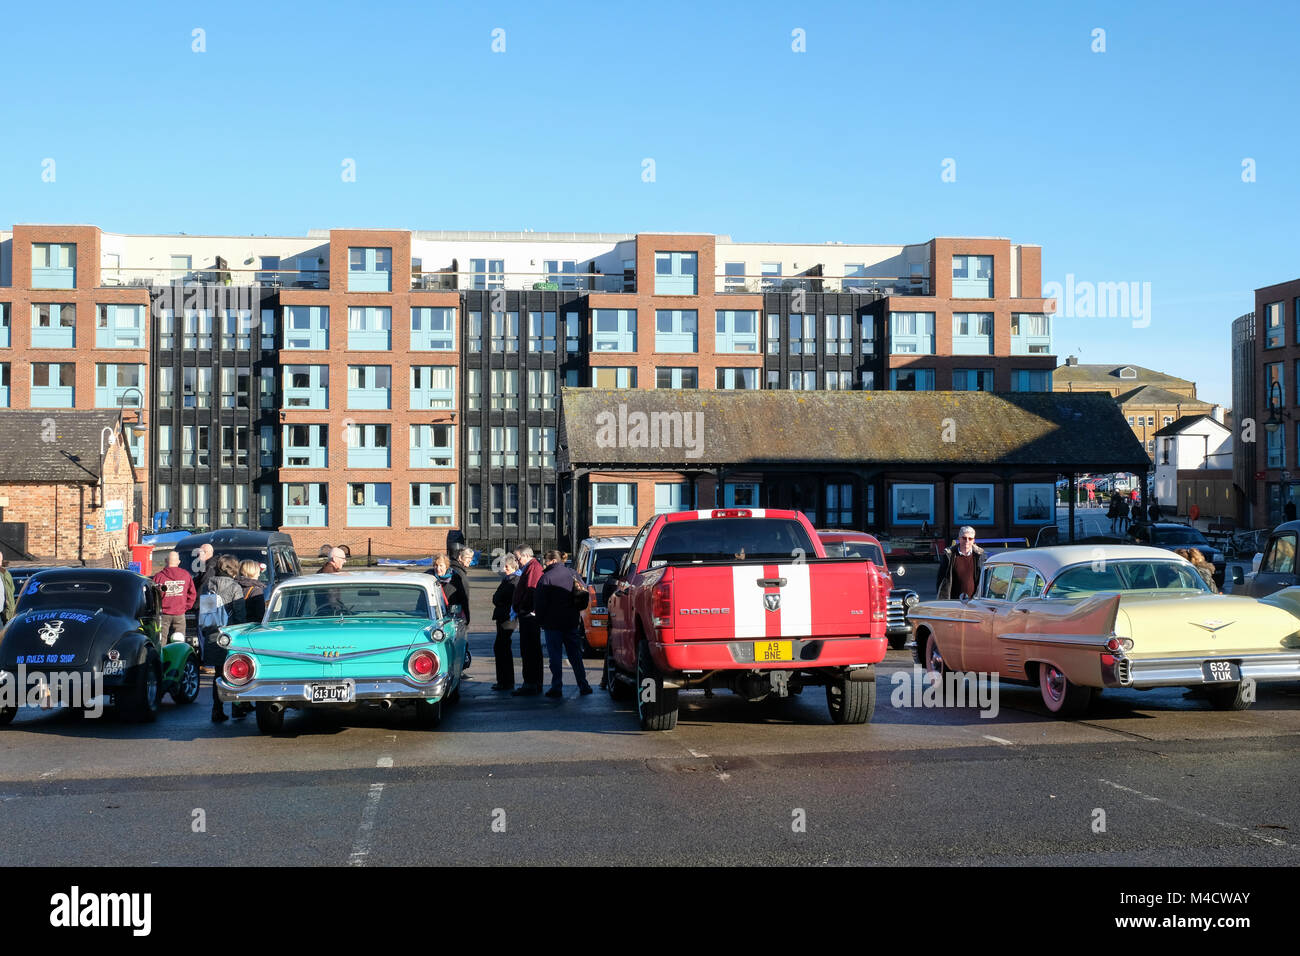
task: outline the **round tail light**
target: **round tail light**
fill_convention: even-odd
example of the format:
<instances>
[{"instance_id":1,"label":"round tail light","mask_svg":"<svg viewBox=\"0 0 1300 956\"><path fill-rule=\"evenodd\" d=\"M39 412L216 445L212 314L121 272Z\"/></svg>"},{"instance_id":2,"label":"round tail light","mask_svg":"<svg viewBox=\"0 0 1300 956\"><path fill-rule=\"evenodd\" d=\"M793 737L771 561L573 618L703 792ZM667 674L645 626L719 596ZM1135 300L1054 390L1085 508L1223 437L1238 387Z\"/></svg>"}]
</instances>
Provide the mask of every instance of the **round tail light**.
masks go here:
<instances>
[{"instance_id":1,"label":"round tail light","mask_svg":"<svg viewBox=\"0 0 1300 956\"><path fill-rule=\"evenodd\" d=\"M432 651L423 649L412 654L407 662L407 670L413 678L420 681L431 681L438 671L438 658Z\"/></svg>"},{"instance_id":2,"label":"round tail light","mask_svg":"<svg viewBox=\"0 0 1300 956\"><path fill-rule=\"evenodd\" d=\"M254 665L251 658L243 654L235 654L228 658L224 666L224 675L229 683L238 685L246 683L252 678L254 671Z\"/></svg>"}]
</instances>

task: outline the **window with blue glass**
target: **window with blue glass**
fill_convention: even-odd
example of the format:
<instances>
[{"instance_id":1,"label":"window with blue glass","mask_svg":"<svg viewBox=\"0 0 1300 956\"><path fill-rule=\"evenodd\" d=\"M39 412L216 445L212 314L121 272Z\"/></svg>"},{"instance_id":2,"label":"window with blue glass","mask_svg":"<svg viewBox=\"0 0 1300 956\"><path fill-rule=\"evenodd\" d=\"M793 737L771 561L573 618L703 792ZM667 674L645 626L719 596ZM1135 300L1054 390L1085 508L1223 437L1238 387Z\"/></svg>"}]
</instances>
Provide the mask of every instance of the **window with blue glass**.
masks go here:
<instances>
[{"instance_id":1,"label":"window with blue glass","mask_svg":"<svg viewBox=\"0 0 1300 956\"><path fill-rule=\"evenodd\" d=\"M35 303L31 305L32 315L31 346L35 348L75 348L76 305L69 303Z\"/></svg>"},{"instance_id":2,"label":"window with blue glass","mask_svg":"<svg viewBox=\"0 0 1300 956\"><path fill-rule=\"evenodd\" d=\"M813 370L791 370L788 374L788 388L792 390L816 390L817 386L817 373Z\"/></svg>"},{"instance_id":3,"label":"window with blue glass","mask_svg":"<svg viewBox=\"0 0 1300 956\"><path fill-rule=\"evenodd\" d=\"M349 247L348 292L392 292L392 248L374 247Z\"/></svg>"},{"instance_id":4,"label":"window with blue glass","mask_svg":"<svg viewBox=\"0 0 1300 956\"><path fill-rule=\"evenodd\" d=\"M724 507L759 507L759 482L729 482L724 484L724 490L723 501Z\"/></svg>"},{"instance_id":5,"label":"window with blue glass","mask_svg":"<svg viewBox=\"0 0 1300 956\"><path fill-rule=\"evenodd\" d=\"M391 408L391 366L348 366L348 383L347 408L352 409L361 409L382 410Z\"/></svg>"},{"instance_id":6,"label":"window with blue glass","mask_svg":"<svg viewBox=\"0 0 1300 956\"><path fill-rule=\"evenodd\" d=\"M467 426L466 453L466 468L479 468L482 464L481 426Z\"/></svg>"},{"instance_id":7,"label":"window with blue glass","mask_svg":"<svg viewBox=\"0 0 1300 956\"><path fill-rule=\"evenodd\" d=\"M694 353L698 351L698 312L694 310L656 310L656 331L655 348L656 352Z\"/></svg>"},{"instance_id":8,"label":"window with blue glass","mask_svg":"<svg viewBox=\"0 0 1300 956\"><path fill-rule=\"evenodd\" d=\"M636 352L636 329L637 315L636 310L616 309L593 309L592 314L592 352Z\"/></svg>"},{"instance_id":9,"label":"window with blue glass","mask_svg":"<svg viewBox=\"0 0 1300 956\"><path fill-rule=\"evenodd\" d=\"M758 390L758 376L759 370L755 368L717 368L715 388L733 390Z\"/></svg>"},{"instance_id":10,"label":"window with blue glass","mask_svg":"<svg viewBox=\"0 0 1300 956\"><path fill-rule=\"evenodd\" d=\"M329 309L325 306L284 306L285 318L284 347L287 350L327 350L329 346Z\"/></svg>"},{"instance_id":11,"label":"window with blue glass","mask_svg":"<svg viewBox=\"0 0 1300 956\"><path fill-rule=\"evenodd\" d=\"M660 389L693 389L698 388L698 369L693 367L662 367L656 369L656 379L655 388Z\"/></svg>"},{"instance_id":12,"label":"window with blue glass","mask_svg":"<svg viewBox=\"0 0 1300 956\"><path fill-rule=\"evenodd\" d=\"M1040 313L1013 313L1011 321L1011 354L1051 354L1050 316Z\"/></svg>"},{"instance_id":13,"label":"window with blue glass","mask_svg":"<svg viewBox=\"0 0 1300 956\"><path fill-rule=\"evenodd\" d=\"M289 526L323 527L328 525L328 486L324 483L289 482L282 485L284 525Z\"/></svg>"},{"instance_id":14,"label":"window with blue glass","mask_svg":"<svg viewBox=\"0 0 1300 956\"><path fill-rule=\"evenodd\" d=\"M519 520L519 485L512 483L492 483L490 487L490 516L492 525L517 525Z\"/></svg>"},{"instance_id":15,"label":"window with blue glass","mask_svg":"<svg viewBox=\"0 0 1300 956\"><path fill-rule=\"evenodd\" d=\"M852 334L852 324L853 316L849 314L827 314L824 318L824 337L822 345L823 351L828 355L842 354L851 356L853 347Z\"/></svg>"},{"instance_id":16,"label":"window with blue glass","mask_svg":"<svg viewBox=\"0 0 1300 956\"><path fill-rule=\"evenodd\" d=\"M11 303L0 302L0 348L7 348L11 347Z\"/></svg>"},{"instance_id":17,"label":"window with blue glass","mask_svg":"<svg viewBox=\"0 0 1300 956\"><path fill-rule=\"evenodd\" d=\"M528 351L535 353L553 353L557 351L557 314L552 311L539 312L531 310L528 314Z\"/></svg>"},{"instance_id":18,"label":"window with blue glass","mask_svg":"<svg viewBox=\"0 0 1300 956\"><path fill-rule=\"evenodd\" d=\"M768 314L767 319L766 352L769 354L779 354L781 341L781 316L778 314Z\"/></svg>"},{"instance_id":19,"label":"window with blue glass","mask_svg":"<svg viewBox=\"0 0 1300 956\"><path fill-rule=\"evenodd\" d=\"M421 307L411 309L411 350L455 351L455 328L456 308L441 308Z\"/></svg>"},{"instance_id":20,"label":"window with blue glass","mask_svg":"<svg viewBox=\"0 0 1300 956\"><path fill-rule=\"evenodd\" d=\"M788 316L788 325L789 333L788 346L790 354L816 354L816 316L812 314L800 314L796 313Z\"/></svg>"},{"instance_id":21,"label":"window with blue glass","mask_svg":"<svg viewBox=\"0 0 1300 956\"><path fill-rule=\"evenodd\" d=\"M499 353L516 353L519 349L519 314L516 310L505 312L494 312L490 313L491 329L491 351Z\"/></svg>"},{"instance_id":22,"label":"window with blue glass","mask_svg":"<svg viewBox=\"0 0 1300 956\"><path fill-rule=\"evenodd\" d=\"M935 354L935 312L890 312L891 354Z\"/></svg>"},{"instance_id":23,"label":"window with blue glass","mask_svg":"<svg viewBox=\"0 0 1300 956\"><path fill-rule=\"evenodd\" d=\"M1283 362L1264 364L1264 381L1266 392L1266 406L1271 409L1285 405L1285 379Z\"/></svg>"},{"instance_id":24,"label":"window with blue glass","mask_svg":"<svg viewBox=\"0 0 1300 956\"><path fill-rule=\"evenodd\" d=\"M325 365L285 365L283 375L283 394L285 408L299 408L328 409L329 405L328 394L329 367Z\"/></svg>"},{"instance_id":25,"label":"window with blue glass","mask_svg":"<svg viewBox=\"0 0 1300 956\"><path fill-rule=\"evenodd\" d=\"M994 390L994 372L990 369L954 369L953 374L953 390L983 391L990 392Z\"/></svg>"},{"instance_id":26,"label":"window with blue glass","mask_svg":"<svg viewBox=\"0 0 1300 956\"><path fill-rule=\"evenodd\" d=\"M1031 370L1019 369L1012 371L1012 390L1018 392L1048 392L1052 390L1050 370Z\"/></svg>"},{"instance_id":27,"label":"window with blue glass","mask_svg":"<svg viewBox=\"0 0 1300 956\"><path fill-rule=\"evenodd\" d=\"M387 468L391 466L391 427L387 424L354 424L346 425L346 438L348 450L347 468Z\"/></svg>"},{"instance_id":28,"label":"window with blue glass","mask_svg":"<svg viewBox=\"0 0 1300 956\"><path fill-rule=\"evenodd\" d=\"M76 245L65 243L32 243L32 288L72 289L76 288Z\"/></svg>"},{"instance_id":29,"label":"window with blue glass","mask_svg":"<svg viewBox=\"0 0 1300 956\"><path fill-rule=\"evenodd\" d=\"M447 424L419 424L409 426L409 451L411 468L455 468L454 439L454 426Z\"/></svg>"},{"instance_id":30,"label":"window with blue glass","mask_svg":"<svg viewBox=\"0 0 1300 956\"><path fill-rule=\"evenodd\" d=\"M758 312L751 310L717 310L715 314L715 352L720 353L745 353L756 354L759 350Z\"/></svg>"},{"instance_id":31,"label":"window with blue glass","mask_svg":"<svg viewBox=\"0 0 1300 956\"><path fill-rule=\"evenodd\" d=\"M527 409L533 410L551 411L555 409L557 395L556 390L556 374L554 370L529 370L527 376Z\"/></svg>"},{"instance_id":32,"label":"window with blue glass","mask_svg":"<svg viewBox=\"0 0 1300 956\"><path fill-rule=\"evenodd\" d=\"M565 312L565 352L571 354L578 353L581 348L581 329L580 314L576 312Z\"/></svg>"},{"instance_id":33,"label":"window with blue glass","mask_svg":"<svg viewBox=\"0 0 1300 956\"><path fill-rule=\"evenodd\" d=\"M260 347L262 351L271 352L275 350L276 321L276 313L274 309L262 309L260 317Z\"/></svg>"},{"instance_id":34,"label":"window with blue glass","mask_svg":"<svg viewBox=\"0 0 1300 956\"><path fill-rule=\"evenodd\" d=\"M231 309L223 309L218 316L220 329L220 347L224 350L248 350L252 347L253 316L251 310Z\"/></svg>"},{"instance_id":35,"label":"window with blue glass","mask_svg":"<svg viewBox=\"0 0 1300 956\"><path fill-rule=\"evenodd\" d=\"M655 295L696 295L698 290L698 255L694 252L655 252Z\"/></svg>"},{"instance_id":36,"label":"window with blue glass","mask_svg":"<svg viewBox=\"0 0 1300 956\"><path fill-rule=\"evenodd\" d=\"M1266 440L1266 467L1274 469L1286 468L1285 429L1280 427L1275 430L1265 430Z\"/></svg>"},{"instance_id":37,"label":"window with blue glass","mask_svg":"<svg viewBox=\"0 0 1300 956\"><path fill-rule=\"evenodd\" d=\"M102 304L97 306L96 331L96 346L100 348L143 348L145 344L145 305L130 305Z\"/></svg>"},{"instance_id":38,"label":"window with blue glass","mask_svg":"<svg viewBox=\"0 0 1300 956\"><path fill-rule=\"evenodd\" d=\"M144 364L96 364L96 381L95 404L96 408L141 407L144 376ZM136 390L128 393L132 389Z\"/></svg>"},{"instance_id":39,"label":"window with blue glass","mask_svg":"<svg viewBox=\"0 0 1300 956\"><path fill-rule=\"evenodd\" d=\"M692 508L690 485L683 482L655 483L655 514L685 511Z\"/></svg>"},{"instance_id":40,"label":"window with blue glass","mask_svg":"<svg viewBox=\"0 0 1300 956\"><path fill-rule=\"evenodd\" d=\"M592 525L603 526L632 527L636 526L636 485L632 483L597 482L592 484Z\"/></svg>"},{"instance_id":41,"label":"window with blue glass","mask_svg":"<svg viewBox=\"0 0 1300 956\"><path fill-rule=\"evenodd\" d=\"M592 387L609 389L618 388L636 388L636 369L632 367L599 367L591 369Z\"/></svg>"},{"instance_id":42,"label":"window with blue glass","mask_svg":"<svg viewBox=\"0 0 1300 956\"><path fill-rule=\"evenodd\" d=\"M545 281L554 285L561 290L574 290L585 289L585 277L579 280L576 260L544 260Z\"/></svg>"},{"instance_id":43,"label":"window with blue glass","mask_svg":"<svg viewBox=\"0 0 1300 956\"><path fill-rule=\"evenodd\" d=\"M409 522L412 527L425 526L450 525L454 523L454 485L447 483L411 483Z\"/></svg>"},{"instance_id":44,"label":"window with blue glass","mask_svg":"<svg viewBox=\"0 0 1300 956\"><path fill-rule=\"evenodd\" d=\"M872 314L864 313L858 317L858 323L861 352L864 357L871 356L875 353L874 343L875 335L875 318Z\"/></svg>"},{"instance_id":45,"label":"window with blue glass","mask_svg":"<svg viewBox=\"0 0 1300 956\"><path fill-rule=\"evenodd\" d=\"M10 362L0 363L0 408L6 408L10 407L10 389L11 385L10 376Z\"/></svg>"},{"instance_id":46,"label":"window with blue glass","mask_svg":"<svg viewBox=\"0 0 1300 956\"><path fill-rule=\"evenodd\" d=\"M1285 345L1283 313L1283 302L1265 304L1264 311L1264 325L1266 342L1265 348L1281 347Z\"/></svg>"},{"instance_id":47,"label":"window with blue glass","mask_svg":"<svg viewBox=\"0 0 1300 956\"><path fill-rule=\"evenodd\" d=\"M75 408L75 363L52 363L34 362L31 366L31 382L30 403L32 408Z\"/></svg>"},{"instance_id":48,"label":"window with blue glass","mask_svg":"<svg viewBox=\"0 0 1300 956\"><path fill-rule=\"evenodd\" d=\"M729 293L746 291L746 266L744 262L725 262L724 267L724 276L723 291Z\"/></svg>"},{"instance_id":49,"label":"window with blue glass","mask_svg":"<svg viewBox=\"0 0 1300 956\"><path fill-rule=\"evenodd\" d=\"M476 258L470 260L472 288L476 290L504 289L504 259L490 259Z\"/></svg>"},{"instance_id":50,"label":"window with blue glass","mask_svg":"<svg viewBox=\"0 0 1300 956\"><path fill-rule=\"evenodd\" d=\"M890 372L890 386L892 390L903 391L929 391L935 389L935 371L931 369L895 369Z\"/></svg>"},{"instance_id":51,"label":"window with blue glass","mask_svg":"<svg viewBox=\"0 0 1300 956\"><path fill-rule=\"evenodd\" d=\"M555 485L550 483L530 483L528 487L529 523L536 526L545 525L554 525L556 520L557 500L557 489Z\"/></svg>"},{"instance_id":52,"label":"window with blue glass","mask_svg":"<svg viewBox=\"0 0 1300 956\"><path fill-rule=\"evenodd\" d=\"M468 316L468 322L467 335L469 352L475 353L483 351L483 332L482 313L478 311L469 311Z\"/></svg>"},{"instance_id":53,"label":"window with blue glass","mask_svg":"<svg viewBox=\"0 0 1300 956\"><path fill-rule=\"evenodd\" d=\"M845 264L844 269L844 277L842 281L842 290L848 292L866 289L868 285L866 277L866 264Z\"/></svg>"},{"instance_id":54,"label":"window with blue glass","mask_svg":"<svg viewBox=\"0 0 1300 956\"><path fill-rule=\"evenodd\" d=\"M993 298L993 255L954 255L952 263L952 296L956 298Z\"/></svg>"},{"instance_id":55,"label":"window with blue glass","mask_svg":"<svg viewBox=\"0 0 1300 956\"><path fill-rule=\"evenodd\" d=\"M782 263L761 263L760 291L765 292L778 291L782 290Z\"/></svg>"},{"instance_id":56,"label":"window with blue glass","mask_svg":"<svg viewBox=\"0 0 1300 956\"><path fill-rule=\"evenodd\" d=\"M952 353L959 355L992 355L994 350L993 341L993 313L953 313L953 338Z\"/></svg>"},{"instance_id":57,"label":"window with blue glass","mask_svg":"<svg viewBox=\"0 0 1300 956\"><path fill-rule=\"evenodd\" d=\"M353 306L348 309L349 329L348 346L349 350L389 351L391 347L391 307L359 307Z\"/></svg>"},{"instance_id":58,"label":"window with blue glass","mask_svg":"<svg viewBox=\"0 0 1300 956\"><path fill-rule=\"evenodd\" d=\"M352 527L389 527L391 522L391 486L387 483L350 483L348 487L348 525Z\"/></svg>"},{"instance_id":59,"label":"window with blue glass","mask_svg":"<svg viewBox=\"0 0 1300 956\"><path fill-rule=\"evenodd\" d=\"M494 468L514 468L519 466L519 433L517 428L513 426L494 426L489 429L490 466Z\"/></svg>"},{"instance_id":60,"label":"window with blue glass","mask_svg":"<svg viewBox=\"0 0 1300 956\"><path fill-rule=\"evenodd\" d=\"M455 377L455 366L411 366L410 371L410 410L435 409L452 409L456 408Z\"/></svg>"},{"instance_id":61,"label":"window with blue glass","mask_svg":"<svg viewBox=\"0 0 1300 956\"><path fill-rule=\"evenodd\" d=\"M182 345L183 349L211 350L213 346L214 315L210 310L201 310L185 309L182 316Z\"/></svg>"},{"instance_id":62,"label":"window with blue glass","mask_svg":"<svg viewBox=\"0 0 1300 956\"><path fill-rule=\"evenodd\" d=\"M555 437L556 429L552 427L528 427L528 448L527 463L529 468L550 469L555 469Z\"/></svg>"},{"instance_id":63,"label":"window with blue glass","mask_svg":"<svg viewBox=\"0 0 1300 956\"><path fill-rule=\"evenodd\" d=\"M837 371L828 369L825 373L824 386L825 390L839 390L844 391L851 390L853 385L853 372L846 370Z\"/></svg>"},{"instance_id":64,"label":"window with blue glass","mask_svg":"<svg viewBox=\"0 0 1300 956\"><path fill-rule=\"evenodd\" d=\"M283 426L284 467L293 468L328 468L328 426L323 424L293 424Z\"/></svg>"}]
</instances>

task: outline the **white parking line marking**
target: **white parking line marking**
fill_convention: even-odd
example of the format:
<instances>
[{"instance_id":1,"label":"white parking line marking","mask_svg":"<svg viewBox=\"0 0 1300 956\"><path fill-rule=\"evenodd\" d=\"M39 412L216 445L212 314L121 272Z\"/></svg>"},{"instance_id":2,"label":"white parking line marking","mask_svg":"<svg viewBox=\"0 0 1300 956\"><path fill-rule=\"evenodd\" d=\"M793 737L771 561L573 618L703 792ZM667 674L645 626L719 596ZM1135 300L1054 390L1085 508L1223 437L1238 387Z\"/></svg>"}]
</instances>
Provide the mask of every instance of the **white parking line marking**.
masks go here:
<instances>
[{"instance_id":1,"label":"white parking line marking","mask_svg":"<svg viewBox=\"0 0 1300 956\"><path fill-rule=\"evenodd\" d=\"M370 785L360 824L348 862L350 866L364 866L370 851L370 846L373 839L373 832L379 804L385 785L381 783L376 783Z\"/></svg>"},{"instance_id":2,"label":"white parking line marking","mask_svg":"<svg viewBox=\"0 0 1300 956\"><path fill-rule=\"evenodd\" d=\"M40 778L47 778L52 776L61 771L62 768L54 768L54 769L44 772L40 774Z\"/></svg>"},{"instance_id":3,"label":"white parking line marking","mask_svg":"<svg viewBox=\"0 0 1300 956\"><path fill-rule=\"evenodd\" d=\"M1247 827L1229 822L1194 809L1184 807L1120 784L1099 777L1099 781L1114 788L1137 796L1146 801L1163 804L1174 810L1201 818L1218 826L1238 831L1250 837L1275 846L1295 848L1284 841L1258 833Z\"/></svg>"},{"instance_id":4,"label":"white parking line marking","mask_svg":"<svg viewBox=\"0 0 1300 956\"><path fill-rule=\"evenodd\" d=\"M983 738L1003 745L1014 746L1014 742L1006 739L991 735L985 734Z\"/></svg>"},{"instance_id":5,"label":"white parking line marking","mask_svg":"<svg viewBox=\"0 0 1300 956\"><path fill-rule=\"evenodd\" d=\"M394 764L393 758L389 755L383 755L378 758L377 767L384 768L391 768Z\"/></svg>"},{"instance_id":6,"label":"white parking line marking","mask_svg":"<svg viewBox=\"0 0 1300 956\"><path fill-rule=\"evenodd\" d=\"M696 751L696 750L688 748L688 752L694 757L699 758L705 758L709 757L709 754Z\"/></svg>"}]
</instances>

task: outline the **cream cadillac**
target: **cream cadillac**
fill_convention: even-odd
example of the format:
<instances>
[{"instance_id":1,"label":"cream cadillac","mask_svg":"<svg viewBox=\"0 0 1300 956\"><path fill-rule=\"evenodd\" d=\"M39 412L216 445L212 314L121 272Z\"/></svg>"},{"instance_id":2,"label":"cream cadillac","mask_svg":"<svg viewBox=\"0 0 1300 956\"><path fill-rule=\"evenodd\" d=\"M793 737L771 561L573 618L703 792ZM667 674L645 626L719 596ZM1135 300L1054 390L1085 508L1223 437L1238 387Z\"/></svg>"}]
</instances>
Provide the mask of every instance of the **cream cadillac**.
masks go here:
<instances>
[{"instance_id":1,"label":"cream cadillac","mask_svg":"<svg viewBox=\"0 0 1300 956\"><path fill-rule=\"evenodd\" d=\"M922 602L909 616L916 626L917 661L930 671L999 672L1000 679L1038 684L1047 710L1060 717L1081 715L1101 688L1199 687L1217 709L1241 710L1253 702L1253 682L1300 679L1300 616L1285 608L1294 602L1263 602L1250 598L1211 593L1191 563L1166 550L1148 547L1075 545L1015 551L988 556L975 594L962 600Z\"/></svg>"}]
</instances>

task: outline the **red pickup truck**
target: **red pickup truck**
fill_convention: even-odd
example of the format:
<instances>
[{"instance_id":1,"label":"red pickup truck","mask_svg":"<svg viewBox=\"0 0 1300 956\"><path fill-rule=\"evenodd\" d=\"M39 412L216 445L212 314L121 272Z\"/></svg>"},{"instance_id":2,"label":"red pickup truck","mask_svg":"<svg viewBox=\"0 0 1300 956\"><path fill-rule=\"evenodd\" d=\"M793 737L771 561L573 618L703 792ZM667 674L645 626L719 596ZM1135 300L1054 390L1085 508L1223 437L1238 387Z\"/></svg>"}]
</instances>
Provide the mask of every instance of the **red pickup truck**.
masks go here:
<instances>
[{"instance_id":1,"label":"red pickup truck","mask_svg":"<svg viewBox=\"0 0 1300 956\"><path fill-rule=\"evenodd\" d=\"M610 634L605 683L614 699L635 698L642 729L667 730L676 726L680 689L725 687L752 701L799 692L806 686L825 686L831 718L837 723L863 723L871 719L875 703L875 664L884 658L887 644L878 573L871 562L855 558L829 558L808 520L801 512L735 508L660 514L642 526L621 564L609 603Z\"/></svg>"}]
</instances>

